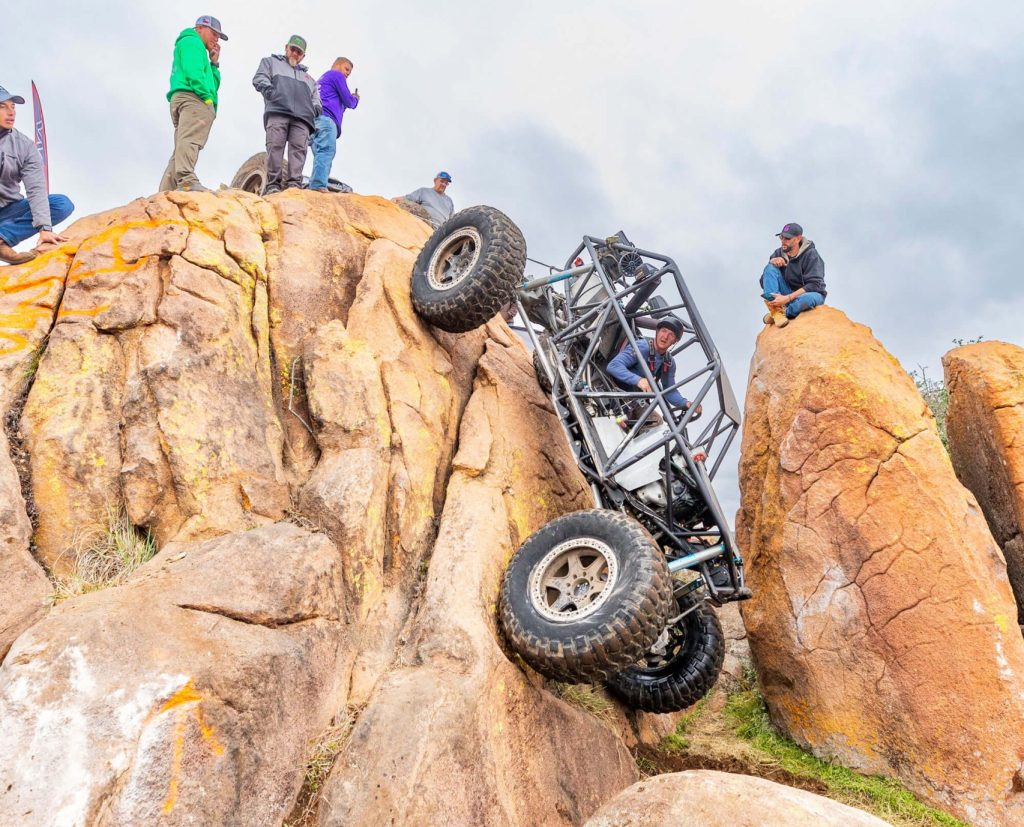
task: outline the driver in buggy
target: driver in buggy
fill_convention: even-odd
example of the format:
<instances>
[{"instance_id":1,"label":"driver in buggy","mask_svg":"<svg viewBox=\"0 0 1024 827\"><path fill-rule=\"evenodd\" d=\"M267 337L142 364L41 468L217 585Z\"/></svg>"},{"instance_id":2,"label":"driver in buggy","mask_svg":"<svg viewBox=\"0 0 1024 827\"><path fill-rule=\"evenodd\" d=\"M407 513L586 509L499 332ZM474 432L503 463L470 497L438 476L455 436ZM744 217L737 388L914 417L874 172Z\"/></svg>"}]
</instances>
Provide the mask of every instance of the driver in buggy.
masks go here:
<instances>
[{"instance_id":1,"label":"driver in buggy","mask_svg":"<svg viewBox=\"0 0 1024 827\"><path fill-rule=\"evenodd\" d=\"M618 354L607 363L606 371L621 389L629 391L652 392L648 380L635 372L641 359L647 363L651 374L661 387L670 387L676 383L676 366L668 350L683 336L683 323L675 316L667 316L658 322L653 343L645 338L638 339L636 350L627 343ZM666 400L672 405L684 410L689 408L690 402L680 394L678 388L665 393ZM654 425L661 421L656 411L647 422ZM699 406L693 418L699 417L701 410ZM642 406L633 405L634 410Z\"/></svg>"}]
</instances>

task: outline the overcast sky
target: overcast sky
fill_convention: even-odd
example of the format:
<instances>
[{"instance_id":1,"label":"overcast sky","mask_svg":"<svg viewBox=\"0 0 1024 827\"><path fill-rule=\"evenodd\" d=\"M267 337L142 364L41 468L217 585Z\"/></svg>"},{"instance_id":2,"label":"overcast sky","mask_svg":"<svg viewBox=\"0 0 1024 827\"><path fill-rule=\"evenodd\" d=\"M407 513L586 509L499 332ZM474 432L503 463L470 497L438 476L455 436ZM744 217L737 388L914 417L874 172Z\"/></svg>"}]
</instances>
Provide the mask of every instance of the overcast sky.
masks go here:
<instances>
[{"instance_id":1,"label":"overcast sky","mask_svg":"<svg viewBox=\"0 0 1024 827\"><path fill-rule=\"evenodd\" d=\"M207 186L228 183L242 161L263 148L262 101L250 82L259 61L297 32L309 40L307 62L316 77L340 54L352 58L363 103L347 117L333 174L362 193L394 196L428 184L438 168L451 171L456 207L486 202L507 212L524 230L532 257L561 263L585 233L602 236L623 228L637 245L669 254L680 264L741 397L761 316L757 277L783 223L800 221L825 260L830 302L870 328L907 369L923 365L940 377L940 358L956 338L1002 339L1024 345L1021 125L1024 16L1012 2L794 0L781 4L748 1L628 0L365 2L220 2L213 5L140 2L51 2L6 21L0 84L27 97L34 78L43 96L50 145L52 189L74 199L80 217L155 191L173 143L165 97L174 39L202 13L218 16L231 40L223 45L219 115L197 169ZM721 472L721 498L731 514L737 505L734 460ZM18 128L31 133L31 106L20 111Z\"/></svg>"}]
</instances>

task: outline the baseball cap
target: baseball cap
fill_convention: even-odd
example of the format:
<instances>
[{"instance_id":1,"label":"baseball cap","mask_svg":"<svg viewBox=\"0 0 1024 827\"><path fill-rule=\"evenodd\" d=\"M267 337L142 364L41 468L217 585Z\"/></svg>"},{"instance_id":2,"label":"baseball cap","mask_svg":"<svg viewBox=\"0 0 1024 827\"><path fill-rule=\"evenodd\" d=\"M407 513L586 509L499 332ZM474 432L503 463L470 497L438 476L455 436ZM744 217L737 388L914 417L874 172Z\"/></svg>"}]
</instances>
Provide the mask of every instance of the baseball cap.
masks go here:
<instances>
[{"instance_id":1,"label":"baseball cap","mask_svg":"<svg viewBox=\"0 0 1024 827\"><path fill-rule=\"evenodd\" d=\"M307 46L307 41L302 37L298 35L292 35L289 39L286 45L295 47L301 50L305 54Z\"/></svg>"},{"instance_id":2,"label":"baseball cap","mask_svg":"<svg viewBox=\"0 0 1024 827\"><path fill-rule=\"evenodd\" d=\"M450 183L453 181L452 176L448 172L444 171L439 171L435 177L446 181Z\"/></svg>"},{"instance_id":3,"label":"baseball cap","mask_svg":"<svg viewBox=\"0 0 1024 827\"><path fill-rule=\"evenodd\" d=\"M794 222L791 222L784 225L781 232L776 234L777 237L790 238L803 235L803 228L798 224Z\"/></svg>"},{"instance_id":4,"label":"baseball cap","mask_svg":"<svg viewBox=\"0 0 1024 827\"><path fill-rule=\"evenodd\" d=\"M0 86L0 103L10 100L17 104L24 105L26 100L21 96L15 95L7 91L4 87Z\"/></svg>"},{"instance_id":5,"label":"baseball cap","mask_svg":"<svg viewBox=\"0 0 1024 827\"><path fill-rule=\"evenodd\" d=\"M219 39L226 41L230 38L222 31L220 21L216 18L210 15L202 15L197 20L195 24L197 26L202 25L210 28L218 35Z\"/></svg>"}]
</instances>

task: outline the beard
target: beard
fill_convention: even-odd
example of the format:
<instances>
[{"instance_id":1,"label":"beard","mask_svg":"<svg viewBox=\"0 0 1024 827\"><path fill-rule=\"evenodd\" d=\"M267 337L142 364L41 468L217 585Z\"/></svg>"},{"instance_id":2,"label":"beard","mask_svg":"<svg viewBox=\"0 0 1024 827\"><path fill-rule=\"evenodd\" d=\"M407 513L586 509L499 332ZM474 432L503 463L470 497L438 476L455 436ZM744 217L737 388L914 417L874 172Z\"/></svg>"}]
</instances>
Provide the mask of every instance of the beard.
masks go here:
<instances>
[{"instance_id":1,"label":"beard","mask_svg":"<svg viewBox=\"0 0 1024 827\"><path fill-rule=\"evenodd\" d=\"M290 66L294 67L299 64L299 60L289 56L287 60Z\"/></svg>"}]
</instances>

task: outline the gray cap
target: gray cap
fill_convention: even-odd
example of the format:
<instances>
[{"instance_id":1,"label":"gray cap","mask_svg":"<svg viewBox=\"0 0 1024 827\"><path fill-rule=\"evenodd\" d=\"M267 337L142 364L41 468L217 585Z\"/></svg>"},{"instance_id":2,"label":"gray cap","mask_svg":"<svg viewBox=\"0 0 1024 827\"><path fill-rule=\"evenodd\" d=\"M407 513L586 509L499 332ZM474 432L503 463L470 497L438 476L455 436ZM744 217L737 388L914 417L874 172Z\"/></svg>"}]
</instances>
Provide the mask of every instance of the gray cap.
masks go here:
<instances>
[{"instance_id":1,"label":"gray cap","mask_svg":"<svg viewBox=\"0 0 1024 827\"><path fill-rule=\"evenodd\" d=\"M197 26L205 26L210 28L218 35L219 39L226 41L230 38L222 31L220 21L216 18L210 15L202 15L197 20L195 24Z\"/></svg>"},{"instance_id":2,"label":"gray cap","mask_svg":"<svg viewBox=\"0 0 1024 827\"><path fill-rule=\"evenodd\" d=\"M0 104L12 99L16 104L25 105L25 100L23 97L9 93L4 87L0 86Z\"/></svg>"},{"instance_id":3,"label":"gray cap","mask_svg":"<svg viewBox=\"0 0 1024 827\"><path fill-rule=\"evenodd\" d=\"M794 222L790 222L783 227L782 231L776 234L779 237L787 239L803 235L803 230L802 226Z\"/></svg>"}]
</instances>

